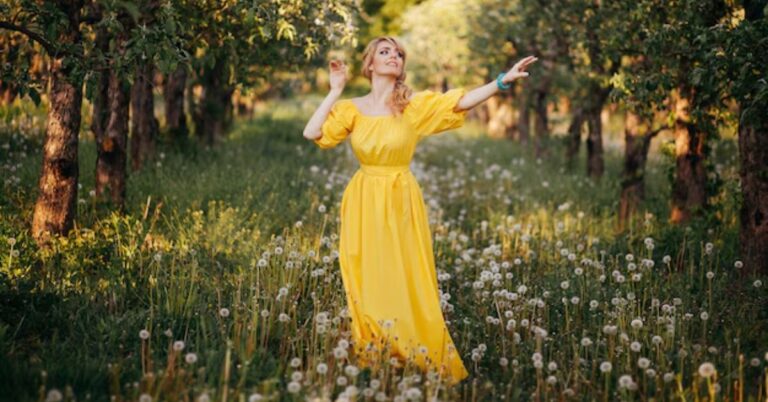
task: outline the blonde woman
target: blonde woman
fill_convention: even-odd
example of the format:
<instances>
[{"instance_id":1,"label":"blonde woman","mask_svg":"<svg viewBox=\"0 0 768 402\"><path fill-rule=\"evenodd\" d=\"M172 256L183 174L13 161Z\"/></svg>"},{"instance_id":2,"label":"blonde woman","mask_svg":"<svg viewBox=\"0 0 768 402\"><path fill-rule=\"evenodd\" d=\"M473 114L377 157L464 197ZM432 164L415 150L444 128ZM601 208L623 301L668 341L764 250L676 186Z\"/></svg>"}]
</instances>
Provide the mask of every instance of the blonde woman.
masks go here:
<instances>
[{"instance_id":1,"label":"blonde woman","mask_svg":"<svg viewBox=\"0 0 768 402\"><path fill-rule=\"evenodd\" d=\"M346 66L340 61L330 62L330 91L307 123L303 135L323 149L335 147L348 137L360 166L343 193L340 215L339 260L351 325L353 351L361 367L378 367L381 358L394 358L398 366L410 361L424 370L433 369L451 385L467 377L468 373L448 331L441 311L431 236L421 189L409 168L417 143L423 138L463 125L467 111L501 90L507 89L512 81L529 76L525 69L538 59L532 56L524 58L492 82L471 90L459 88L442 93L427 90L413 94L405 83L406 51L397 39L386 36L374 39L367 45L363 55L362 73L371 83L371 92L359 98L339 99L347 80Z\"/></svg>"}]
</instances>

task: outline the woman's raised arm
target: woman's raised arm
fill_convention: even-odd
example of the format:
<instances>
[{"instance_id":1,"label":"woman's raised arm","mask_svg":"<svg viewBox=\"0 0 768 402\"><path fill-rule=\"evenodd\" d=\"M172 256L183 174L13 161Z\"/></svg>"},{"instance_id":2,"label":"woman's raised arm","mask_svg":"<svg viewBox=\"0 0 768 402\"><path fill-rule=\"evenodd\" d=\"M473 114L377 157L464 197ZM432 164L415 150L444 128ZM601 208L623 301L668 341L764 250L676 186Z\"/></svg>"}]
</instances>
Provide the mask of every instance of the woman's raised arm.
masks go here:
<instances>
[{"instance_id":1,"label":"woman's raised arm","mask_svg":"<svg viewBox=\"0 0 768 402\"><path fill-rule=\"evenodd\" d=\"M322 136L321 130L322 126L335 102L339 99L343 91L347 78L346 66L343 61L332 60L329 64L330 68L330 82L331 90L313 114L304 129L303 136L309 140L314 140Z\"/></svg>"},{"instance_id":2,"label":"woman's raised arm","mask_svg":"<svg viewBox=\"0 0 768 402\"><path fill-rule=\"evenodd\" d=\"M467 92L459 101L454 109L458 111L471 109L486 100L493 95L500 91L495 80L482 86ZM503 84L507 84L519 78L527 77L529 73L524 71L529 65L538 60L535 56L528 56L515 64L504 76L501 80Z\"/></svg>"}]
</instances>

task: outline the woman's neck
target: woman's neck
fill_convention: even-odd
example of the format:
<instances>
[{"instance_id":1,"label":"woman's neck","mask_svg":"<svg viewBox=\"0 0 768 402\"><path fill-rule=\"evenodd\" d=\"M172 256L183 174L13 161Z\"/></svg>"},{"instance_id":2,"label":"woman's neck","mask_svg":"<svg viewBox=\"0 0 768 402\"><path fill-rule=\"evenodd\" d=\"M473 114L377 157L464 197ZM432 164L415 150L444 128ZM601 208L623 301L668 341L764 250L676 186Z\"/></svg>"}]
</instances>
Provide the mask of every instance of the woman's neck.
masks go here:
<instances>
[{"instance_id":1,"label":"woman's neck","mask_svg":"<svg viewBox=\"0 0 768 402\"><path fill-rule=\"evenodd\" d=\"M373 105L386 106L394 89L395 83L395 78L388 76L382 76L376 75L372 77L371 84L371 90L368 96Z\"/></svg>"}]
</instances>

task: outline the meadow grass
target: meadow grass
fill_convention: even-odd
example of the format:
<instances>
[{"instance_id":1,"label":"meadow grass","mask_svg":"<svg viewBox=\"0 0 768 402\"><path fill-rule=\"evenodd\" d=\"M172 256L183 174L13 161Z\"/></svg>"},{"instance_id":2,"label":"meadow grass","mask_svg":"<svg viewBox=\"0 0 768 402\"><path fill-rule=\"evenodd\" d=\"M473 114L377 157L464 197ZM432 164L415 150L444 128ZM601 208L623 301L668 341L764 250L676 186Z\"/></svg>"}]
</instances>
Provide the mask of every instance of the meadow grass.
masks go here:
<instances>
[{"instance_id":1,"label":"meadow grass","mask_svg":"<svg viewBox=\"0 0 768 402\"><path fill-rule=\"evenodd\" d=\"M253 120L239 122L227 140L212 149L191 145L180 150L162 142L159 157L143 170L130 174L125 215L115 214L91 195L95 154L93 142L84 134L80 149L81 181L76 229L48 250L39 250L27 234L40 166L41 115L33 110L7 112L0 141L3 178L0 219L0 398L4 400L254 401L261 400L650 400L765 400L768 364L768 297L764 277L745 276L738 258L735 147L731 140L718 143L713 153L711 181L718 186L710 208L692 224L680 227L667 224L671 160L659 154L647 168L648 195L643 210L624 233L616 230L621 154L606 153L606 176L598 183L583 176L583 154L572 171L564 167L561 143L554 137L547 155L537 160L529 149L512 142L485 138L477 124L421 142L411 167L422 189L428 209L444 315L471 377L450 389L432 373L421 373L411 365L397 369L383 352L381 370L359 369L349 350L350 337L338 261L338 210L343 189L358 165L347 143L326 152L300 137L309 105L287 102L272 105Z\"/></svg>"}]
</instances>

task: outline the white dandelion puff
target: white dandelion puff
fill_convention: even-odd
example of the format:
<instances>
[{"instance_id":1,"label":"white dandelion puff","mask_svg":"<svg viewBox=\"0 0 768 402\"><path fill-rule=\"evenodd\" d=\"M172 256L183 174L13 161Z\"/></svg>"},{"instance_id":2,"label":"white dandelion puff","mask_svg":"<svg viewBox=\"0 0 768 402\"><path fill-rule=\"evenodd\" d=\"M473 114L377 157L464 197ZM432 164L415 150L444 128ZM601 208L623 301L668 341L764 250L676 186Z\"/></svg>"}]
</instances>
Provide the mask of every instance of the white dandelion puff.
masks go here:
<instances>
[{"instance_id":1,"label":"white dandelion puff","mask_svg":"<svg viewBox=\"0 0 768 402\"><path fill-rule=\"evenodd\" d=\"M709 362L704 362L699 366L698 371L699 375L704 378L708 378L712 376L716 371L716 370L713 364Z\"/></svg>"}]
</instances>

